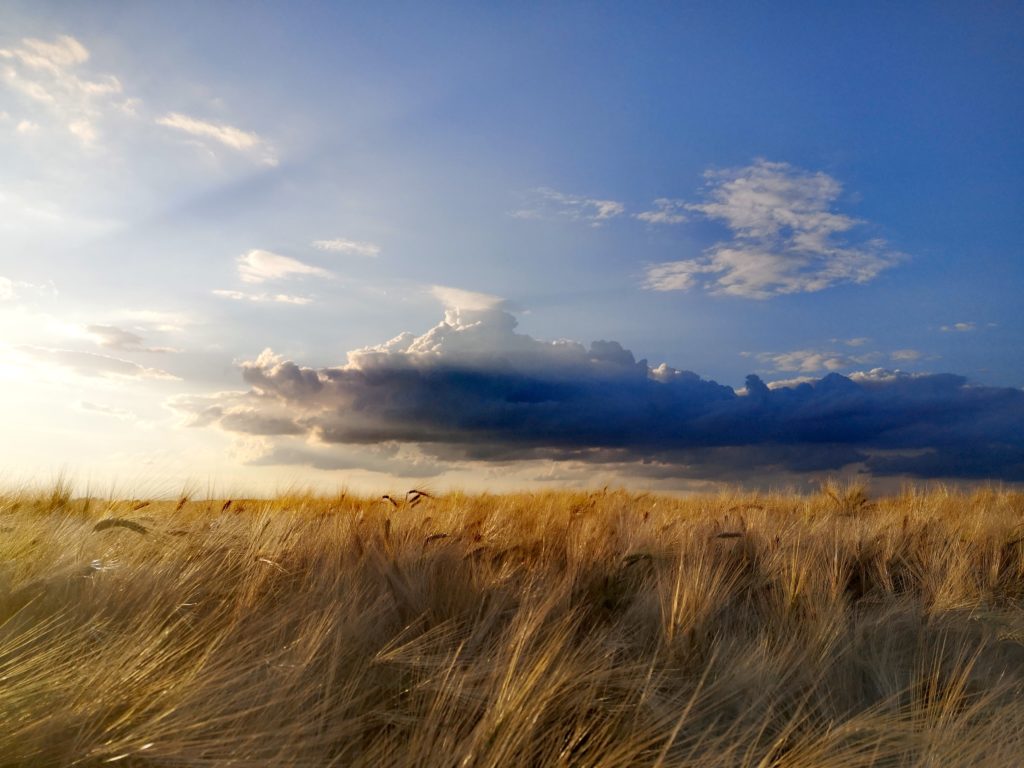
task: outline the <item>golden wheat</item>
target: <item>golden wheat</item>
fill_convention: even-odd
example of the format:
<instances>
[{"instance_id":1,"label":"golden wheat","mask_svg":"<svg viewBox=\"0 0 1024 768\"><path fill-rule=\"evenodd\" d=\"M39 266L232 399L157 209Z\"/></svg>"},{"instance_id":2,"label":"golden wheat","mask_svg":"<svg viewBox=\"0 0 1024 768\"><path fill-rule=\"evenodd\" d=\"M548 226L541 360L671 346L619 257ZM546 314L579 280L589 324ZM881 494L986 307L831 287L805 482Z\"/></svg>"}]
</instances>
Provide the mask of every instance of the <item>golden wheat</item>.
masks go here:
<instances>
[{"instance_id":1,"label":"golden wheat","mask_svg":"<svg viewBox=\"0 0 1024 768\"><path fill-rule=\"evenodd\" d=\"M897 497L868 499L862 488L828 485L817 496L730 493L680 499L622 492L471 495L417 491L374 499L294 493L273 499L133 501L122 504L75 498L64 478L54 490L0 494L0 765L467 766L1018 766L1024 753L1024 495L1000 490L908 489Z\"/></svg>"}]
</instances>

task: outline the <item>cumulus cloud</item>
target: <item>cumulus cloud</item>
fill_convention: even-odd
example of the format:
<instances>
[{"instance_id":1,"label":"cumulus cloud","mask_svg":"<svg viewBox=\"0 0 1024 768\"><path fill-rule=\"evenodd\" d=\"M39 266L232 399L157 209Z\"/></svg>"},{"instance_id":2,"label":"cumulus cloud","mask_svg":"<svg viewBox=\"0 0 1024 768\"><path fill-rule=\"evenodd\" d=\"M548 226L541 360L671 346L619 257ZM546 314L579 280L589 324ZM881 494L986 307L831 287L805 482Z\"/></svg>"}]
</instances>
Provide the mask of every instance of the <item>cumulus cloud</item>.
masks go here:
<instances>
[{"instance_id":1,"label":"cumulus cloud","mask_svg":"<svg viewBox=\"0 0 1024 768\"><path fill-rule=\"evenodd\" d=\"M977 324L974 322L958 322L951 325L945 325L941 326L941 331L946 332L971 332L977 330Z\"/></svg>"},{"instance_id":2,"label":"cumulus cloud","mask_svg":"<svg viewBox=\"0 0 1024 768\"><path fill-rule=\"evenodd\" d=\"M306 264L296 259L264 250L254 249L237 258L239 276L244 283L262 283L267 281L308 275L322 277L330 277L331 273L324 269Z\"/></svg>"},{"instance_id":3,"label":"cumulus cloud","mask_svg":"<svg viewBox=\"0 0 1024 768\"><path fill-rule=\"evenodd\" d=\"M313 298L288 294L259 292L247 292L224 289L214 289L211 293L219 297L239 301L247 301L259 303L281 303L295 305L307 305L313 303Z\"/></svg>"},{"instance_id":4,"label":"cumulus cloud","mask_svg":"<svg viewBox=\"0 0 1024 768\"><path fill-rule=\"evenodd\" d=\"M64 368L84 376L111 378L179 380L177 377L163 370L143 366L131 361L107 355L68 349L56 349L24 345L16 348L21 352L30 356L40 362Z\"/></svg>"},{"instance_id":5,"label":"cumulus cloud","mask_svg":"<svg viewBox=\"0 0 1024 768\"><path fill-rule=\"evenodd\" d=\"M517 321L495 297L469 293L469 307L453 304L449 293L444 320L423 334L404 333L385 343L350 351L344 364L320 368L302 366L266 350L241 368L248 390L178 398L170 404L188 416L191 424L284 441L303 440L319 446L410 444L441 462L505 462L536 460L608 465L649 476L722 478L740 476L747 470L810 472L859 465L875 473L1024 480L1024 391L971 385L954 374L913 375L879 369L847 378L836 373L772 389L756 376L749 376L742 395L732 388L664 364L653 368L614 341L544 341L516 332ZM304 464L303 455L282 450L276 461L287 455ZM962 462L966 454L986 457L984 461Z\"/></svg>"},{"instance_id":6,"label":"cumulus cloud","mask_svg":"<svg viewBox=\"0 0 1024 768\"><path fill-rule=\"evenodd\" d=\"M525 206L510 213L514 217L524 219L564 219L587 222L592 226L600 226L607 221L625 213L625 205L616 201L568 194L546 187L539 187L531 191Z\"/></svg>"},{"instance_id":7,"label":"cumulus cloud","mask_svg":"<svg viewBox=\"0 0 1024 768\"><path fill-rule=\"evenodd\" d=\"M659 198L654 201L654 209L635 214L636 219L652 224L677 224L686 222L689 218L686 212L687 206L684 200L666 198Z\"/></svg>"},{"instance_id":8,"label":"cumulus cloud","mask_svg":"<svg viewBox=\"0 0 1024 768\"><path fill-rule=\"evenodd\" d=\"M50 41L24 37L16 47L0 49L0 77L7 87L27 98L29 103L41 108L84 144L92 144L98 136L98 124L106 113L124 108L130 101L123 96L123 88L119 78L109 74L84 74L82 70L90 58L90 53L80 41L68 35L61 35ZM30 133L39 129L36 122L27 118L19 121L16 129L21 133Z\"/></svg>"},{"instance_id":9,"label":"cumulus cloud","mask_svg":"<svg viewBox=\"0 0 1024 768\"><path fill-rule=\"evenodd\" d=\"M254 132L244 130L228 124L208 121L176 112L172 112L155 119L155 124L182 132L197 139L208 140L235 151L259 154L265 163L276 166L277 160L273 147L264 139Z\"/></svg>"},{"instance_id":10,"label":"cumulus cloud","mask_svg":"<svg viewBox=\"0 0 1024 768\"><path fill-rule=\"evenodd\" d=\"M841 283L868 283L901 258L880 239L854 240L846 234L863 222L832 210L842 190L838 181L823 172L807 172L784 163L760 160L744 168L708 172L706 201L684 205L685 210L725 224L732 237L714 245L698 258L648 265L643 286L656 291L687 290L701 285L712 294L764 300L778 295L819 291Z\"/></svg>"},{"instance_id":11,"label":"cumulus cloud","mask_svg":"<svg viewBox=\"0 0 1024 768\"><path fill-rule=\"evenodd\" d=\"M313 241L312 246L319 250L343 253L360 256L371 257L375 257L379 255L381 251L381 247L372 242L358 241L342 238L336 238L334 239Z\"/></svg>"}]
</instances>

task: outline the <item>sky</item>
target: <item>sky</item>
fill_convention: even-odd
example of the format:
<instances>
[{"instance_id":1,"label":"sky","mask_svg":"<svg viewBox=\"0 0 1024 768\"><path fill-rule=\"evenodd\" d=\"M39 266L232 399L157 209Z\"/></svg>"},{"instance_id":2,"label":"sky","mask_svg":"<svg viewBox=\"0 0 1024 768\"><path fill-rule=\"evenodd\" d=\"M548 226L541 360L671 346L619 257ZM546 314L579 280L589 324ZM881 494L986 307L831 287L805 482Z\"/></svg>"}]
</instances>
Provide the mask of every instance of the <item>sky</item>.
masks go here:
<instances>
[{"instance_id":1,"label":"sky","mask_svg":"<svg viewBox=\"0 0 1024 768\"><path fill-rule=\"evenodd\" d=\"M1024 9L1017 3L728 4L724 3L70 3L8 0L0 9L0 421L0 483L46 483L63 472L93 491L266 493L296 487L374 492L415 487L489 489L616 486L670 491L708 490L730 485L803 488L834 475L890 488L907 481L1024 482L1024 215Z\"/></svg>"}]
</instances>

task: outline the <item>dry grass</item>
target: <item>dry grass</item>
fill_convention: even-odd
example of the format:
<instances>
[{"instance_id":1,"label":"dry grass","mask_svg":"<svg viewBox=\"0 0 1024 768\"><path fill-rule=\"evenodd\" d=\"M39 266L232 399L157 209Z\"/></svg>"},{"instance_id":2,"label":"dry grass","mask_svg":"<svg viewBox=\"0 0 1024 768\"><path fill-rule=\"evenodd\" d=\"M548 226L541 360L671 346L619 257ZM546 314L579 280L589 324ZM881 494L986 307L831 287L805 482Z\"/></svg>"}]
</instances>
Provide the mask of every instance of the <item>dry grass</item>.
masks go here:
<instances>
[{"instance_id":1,"label":"dry grass","mask_svg":"<svg viewBox=\"0 0 1024 768\"><path fill-rule=\"evenodd\" d=\"M1004 492L909 491L898 497L870 500L859 490L830 487L814 497L730 494L681 500L623 493L365 498L282 497L271 500L120 502L75 499L64 485L49 492L0 495L0 764L9 765L716 766L1019 766L1024 754L1024 495Z\"/></svg>"}]
</instances>

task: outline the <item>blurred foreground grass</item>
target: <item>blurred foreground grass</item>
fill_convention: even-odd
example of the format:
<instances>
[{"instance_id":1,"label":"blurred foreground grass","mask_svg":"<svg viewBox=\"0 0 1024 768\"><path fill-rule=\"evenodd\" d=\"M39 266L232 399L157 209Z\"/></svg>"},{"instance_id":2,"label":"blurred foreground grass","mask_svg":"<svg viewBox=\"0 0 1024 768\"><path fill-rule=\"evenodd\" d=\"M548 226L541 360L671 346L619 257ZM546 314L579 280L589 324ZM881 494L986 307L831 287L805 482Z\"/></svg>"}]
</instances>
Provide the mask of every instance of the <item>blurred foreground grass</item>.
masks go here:
<instances>
[{"instance_id":1,"label":"blurred foreground grass","mask_svg":"<svg viewBox=\"0 0 1024 768\"><path fill-rule=\"evenodd\" d=\"M1020 766L1024 753L1024 494L988 490L966 494L942 487L869 501L857 488L826 487L818 496L728 494L680 499L612 492L386 498L283 496L271 500L157 501L76 499L60 486L47 493L0 493L0 765L462 766Z\"/></svg>"}]
</instances>

